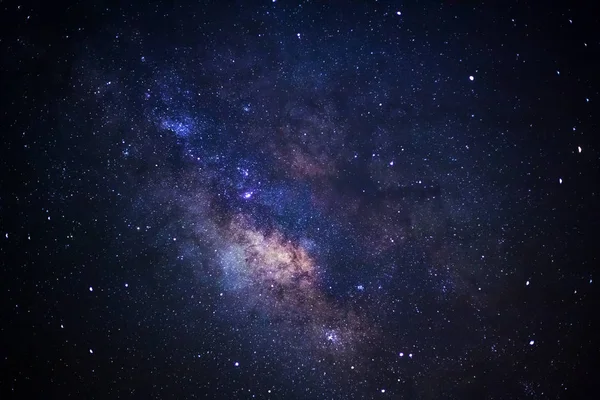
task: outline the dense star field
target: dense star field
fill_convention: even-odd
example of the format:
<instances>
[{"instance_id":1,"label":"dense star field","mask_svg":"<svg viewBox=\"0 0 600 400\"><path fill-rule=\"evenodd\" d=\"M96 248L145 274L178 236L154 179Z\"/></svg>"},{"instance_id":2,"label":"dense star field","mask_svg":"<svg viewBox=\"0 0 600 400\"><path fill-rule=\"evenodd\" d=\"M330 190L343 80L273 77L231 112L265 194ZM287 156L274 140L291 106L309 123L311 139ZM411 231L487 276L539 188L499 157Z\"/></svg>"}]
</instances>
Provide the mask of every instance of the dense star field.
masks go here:
<instances>
[{"instance_id":1,"label":"dense star field","mask_svg":"<svg viewBox=\"0 0 600 400\"><path fill-rule=\"evenodd\" d=\"M30 5L8 1L0 4L1 113L4 142L0 164L0 258L2 262L1 398L149 399L192 398L239 399L557 399L590 398L599 353L594 338L598 314L591 301L597 286L597 235L600 228L598 122L600 56L597 13L567 3L537 6L517 2L439 1L224 1L216 2L79 2Z\"/></svg>"}]
</instances>

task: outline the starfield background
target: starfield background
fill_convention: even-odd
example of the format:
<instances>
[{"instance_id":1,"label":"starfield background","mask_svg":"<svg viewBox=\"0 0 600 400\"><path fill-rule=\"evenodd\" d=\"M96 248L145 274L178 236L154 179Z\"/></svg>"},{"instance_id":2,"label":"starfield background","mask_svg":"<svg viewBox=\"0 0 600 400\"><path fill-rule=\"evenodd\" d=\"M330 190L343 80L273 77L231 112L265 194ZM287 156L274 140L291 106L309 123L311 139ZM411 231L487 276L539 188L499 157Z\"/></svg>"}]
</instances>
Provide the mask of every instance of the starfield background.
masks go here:
<instances>
[{"instance_id":1,"label":"starfield background","mask_svg":"<svg viewBox=\"0 0 600 400\"><path fill-rule=\"evenodd\" d=\"M592 300L597 287L600 216L598 122L600 55L599 19L591 2L388 1L221 1L167 2L0 2L1 129L0 192L1 321L0 336L1 398L151 399L568 399L597 397L597 311Z\"/></svg>"}]
</instances>

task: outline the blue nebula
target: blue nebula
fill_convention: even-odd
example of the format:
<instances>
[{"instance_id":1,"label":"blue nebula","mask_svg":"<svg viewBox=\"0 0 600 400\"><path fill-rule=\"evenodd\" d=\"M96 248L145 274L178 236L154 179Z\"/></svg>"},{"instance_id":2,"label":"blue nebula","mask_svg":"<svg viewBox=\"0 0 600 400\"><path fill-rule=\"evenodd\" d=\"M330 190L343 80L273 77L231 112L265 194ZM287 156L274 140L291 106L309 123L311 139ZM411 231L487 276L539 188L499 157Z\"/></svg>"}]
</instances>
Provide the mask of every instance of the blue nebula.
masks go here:
<instances>
[{"instance_id":1,"label":"blue nebula","mask_svg":"<svg viewBox=\"0 0 600 400\"><path fill-rule=\"evenodd\" d=\"M195 124L192 118L186 116L180 119L174 118L166 118L161 121L161 127L168 130L172 131L178 138L188 138L195 130Z\"/></svg>"}]
</instances>

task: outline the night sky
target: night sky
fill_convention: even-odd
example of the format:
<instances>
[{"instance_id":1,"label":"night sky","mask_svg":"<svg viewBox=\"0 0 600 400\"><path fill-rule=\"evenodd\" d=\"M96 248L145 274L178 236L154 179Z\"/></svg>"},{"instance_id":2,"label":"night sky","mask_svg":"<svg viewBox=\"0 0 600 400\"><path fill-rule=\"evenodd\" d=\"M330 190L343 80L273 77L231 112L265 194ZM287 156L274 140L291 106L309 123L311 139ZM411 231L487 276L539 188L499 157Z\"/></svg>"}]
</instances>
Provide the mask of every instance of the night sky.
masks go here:
<instances>
[{"instance_id":1,"label":"night sky","mask_svg":"<svg viewBox=\"0 0 600 400\"><path fill-rule=\"evenodd\" d=\"M593 301L598 285L600 214L600 149L598 140L600 92L600 19L591 4L469 1L220 1L212 2L78 2L0 3L0 118L3 142L0 158L0 253L1 269L0 398L153 399L560 399L595 398L598 312Z\"/></svg>"}]
</instances>

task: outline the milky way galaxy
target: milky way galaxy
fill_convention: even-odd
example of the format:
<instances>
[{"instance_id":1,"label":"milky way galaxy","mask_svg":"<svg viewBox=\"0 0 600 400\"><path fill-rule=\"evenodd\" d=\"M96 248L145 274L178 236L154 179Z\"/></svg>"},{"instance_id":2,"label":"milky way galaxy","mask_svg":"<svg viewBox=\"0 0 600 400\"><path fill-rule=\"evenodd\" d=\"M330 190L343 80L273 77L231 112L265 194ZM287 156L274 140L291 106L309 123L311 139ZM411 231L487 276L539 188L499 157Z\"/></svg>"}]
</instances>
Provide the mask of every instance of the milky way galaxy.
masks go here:
<instances>
[{"instance_id":1,"label":"milky way galaxy","mask_svg":"<svg viewBox=\"0 0 600 400\"><path fill-rule=\"evenodd\" d=\"M7 132L0 198L1 255L5 265L5 341L6 382L12 396L38 398L42 381L47 383L46 397L107 398L440 399L581 398L593 368L581 368L593 360L591 298L598 259L593 253L598 230L598 149L594 142L599 42L592 34L596 12L574 12L573 6L453 1L374 1L355 2L266 0L227 2L81 2L63 6L2 4L0 50L3 78L3 127Z\"/></svg>"}]
</instances>

